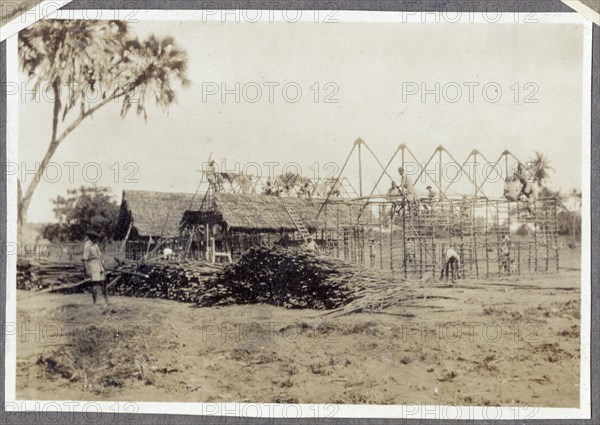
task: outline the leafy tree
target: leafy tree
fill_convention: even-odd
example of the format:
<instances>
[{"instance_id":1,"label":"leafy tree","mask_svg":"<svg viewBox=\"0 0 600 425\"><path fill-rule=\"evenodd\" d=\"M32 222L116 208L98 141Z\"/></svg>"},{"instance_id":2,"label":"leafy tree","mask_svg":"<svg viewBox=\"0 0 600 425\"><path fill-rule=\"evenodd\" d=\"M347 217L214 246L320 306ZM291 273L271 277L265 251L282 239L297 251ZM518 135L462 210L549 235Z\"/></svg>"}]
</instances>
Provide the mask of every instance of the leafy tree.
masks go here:
<instances>
[{"instance_id":1,"label":"leafy tree","mask_svg":"<svg viewBox=\"0 0 600 425\"><path fill-rule=\"evenodd\" d=\"M47 224L42 230L42 237L54 242L78 241L83 239L87 230L94 230L107 239L111 240L119 211L119 207L113 199L110 188L81 187L78 189L68 190L66 197L58 196L53 202L54 206L53 211L58 223Z\"/></svg>"},{"instance_id":2,"label":"leafy tree","mask_svg":"<svg viewBox=\"0 0 600 425\"><path fill-rule=\"evenodd\" d=\"M18 214L19 224L23 224L34 192L46 168L57 149L70 133L95 112L110 102L121 101L121 116L125 117L132 106L136 105L136 112L147 120L146 101L152 99L164 112L177 100L173 84L190 85L187 76L187 53L179 48L172 37L159 38L153 35L141 41L130 33L128 25L120 21L58 20L41 20L19 33L19 55L21 70L26 73L34 88L34 97L43 90L53 102L52 127L48 148L33 179L22 196L19 189Z\"/></svg>"}]
</instances>

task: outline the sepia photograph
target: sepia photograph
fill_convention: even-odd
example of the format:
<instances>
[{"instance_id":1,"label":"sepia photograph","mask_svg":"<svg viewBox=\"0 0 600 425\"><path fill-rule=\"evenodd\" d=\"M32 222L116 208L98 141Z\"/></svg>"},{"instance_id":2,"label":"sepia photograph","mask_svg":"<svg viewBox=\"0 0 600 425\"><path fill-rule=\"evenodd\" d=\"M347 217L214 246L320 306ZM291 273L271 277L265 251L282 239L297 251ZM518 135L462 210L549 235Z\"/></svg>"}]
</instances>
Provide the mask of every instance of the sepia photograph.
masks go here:
<instances>
[{"instance_id":1,"label":"sepia photograph","mask_svg":"<svg viewBox=\"0 0 600 425\"><path fill-rule=\"evenodd\" d=\"M109 413L166 413L296 418L369 417L459 419L518 419L585 418L590 416L591 242L590 190L592 23L576 13L434 12L380 12L274 9L256 10L145 11L141 10L65 10L29 25L7 40L8 154L5 171L8 181L7 309L5 394L15 410L40 410L40 403L69 401L79 411L92 404Z\"/></svg>"},{"instance_id":2,"label":"sepia photograph","mask_svg":"<svg viewBox=\"0 0 600 425\"><path fill-rule=\"evenodd\" d=\"M4 0L0 5L0 42L16 34L21 30L40 19L57 12L62 7L69 3L72 0Z\"/></svg>"}]
</instances>

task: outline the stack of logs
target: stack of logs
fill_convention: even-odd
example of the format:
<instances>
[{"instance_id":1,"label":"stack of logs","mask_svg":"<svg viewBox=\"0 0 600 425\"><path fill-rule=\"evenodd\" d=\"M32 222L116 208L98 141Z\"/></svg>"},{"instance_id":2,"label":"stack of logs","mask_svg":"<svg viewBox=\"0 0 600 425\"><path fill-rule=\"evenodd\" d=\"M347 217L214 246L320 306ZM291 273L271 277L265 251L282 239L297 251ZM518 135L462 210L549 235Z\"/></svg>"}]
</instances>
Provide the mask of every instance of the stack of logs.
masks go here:
<instances>
[{"instance_id":1,"label":"stack of logs","mask_svg":"<svg viewBox=\"0 0 600 425\"><path fill-rule=\"evenodd\" d=\"M42 262L37 262L17 261L17 289L24 290L42 290L65 284L76 282L83 279L84 272L81 264L64 263L50 262L52 261Z\"/></svg>"},{"instance_id":2,"label":"stack of logs","mask_svg":"<svg viewBox=\"0 0 600 425\"><path fill-rule=\"evenodd\" d=\"M138 273L148 276L147 278L132 274L125 274L111 286L111 292L118 295L149 298L159 298L187 302L195 302L198 296L205 288L204 283L223 268L216 264L197 261L169 261L159 260L150 262L130 262L120 263L116 270L120 271Z\"/></svg>"},{"instance_id":3,"label":"stack of logs","mask_svg":"<svg viewBox=\"0 0 600 425\"><path fill-rule=\"evenodd\" d=\"M302 248L258 247L249 250L238 262L226 266L197 261L176 261L156 260L147 262L119 261L116 267L108 271L109 293L115 295L164 299L195 303L201 306L210 306L263 303L290 308L303 308L325 310L342 309L350 311L361 311L384 308L410 298L413 290L401 278L376 270L365 269L338 259L320 256ZM43 290L55 284L57 292L84 292L87 286L77 284L83 277L81 265L49 264L35 266L23 263L18 266L18 289ZM60 283L71 283L59 288Z\"/></svg>"},{"instance_id":4,"label":"stack of logs","mask_svg":"<svg viewBox=\"0 0 600 425\"><path fill-rule=\"evenodd\" d=\"M326 310L339 308L352 302L375 290L381 289L381 284L386 283L392 284L396 282L393 276L387 276L378 271L371 271L335 258L318 256L303 248L259 247L250 250L236 263L226 268L213 279L206 282L206 291L198 295L198 303L202 306L264 303L291 308L304 308Z\"/></svg>"}]
</instances>

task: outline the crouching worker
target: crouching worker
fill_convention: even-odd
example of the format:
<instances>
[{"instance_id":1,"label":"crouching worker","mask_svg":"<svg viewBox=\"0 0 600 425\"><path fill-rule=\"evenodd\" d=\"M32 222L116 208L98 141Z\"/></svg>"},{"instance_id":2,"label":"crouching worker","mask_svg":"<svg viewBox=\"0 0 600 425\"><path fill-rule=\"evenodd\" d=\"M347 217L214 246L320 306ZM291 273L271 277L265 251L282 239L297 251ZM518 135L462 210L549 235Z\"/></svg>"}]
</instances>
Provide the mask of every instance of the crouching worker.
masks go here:
<instances>
[{"instance_id":1,"label":"crouching worker","mask_svg":"<svg viewBox=\"0 0 600 425\"><path fill-rule=\"evenodd\" d=\"M305 248L310 252L315 253L313 254L318 254L319 249L317 244L312 237L309 237L306 242L305 244Z\"/></svg>"},{"instance_id":2,"label":"crouching worker","mask_svg":"<svg viewBox=\"0 0 600 425\"><path fill-rule=\"evenodd\" d=\"M108 304L108 292L104 266L102 258L102 254L99 245L100 235L94 231L88 231L85 238L82 260L84 263L86 275L91 281L91 290L94 305L97 301L98 290L101 288L106 304Z\"/></svg>"},{"instance_id":3,"label":"crouching worker","mask_svg":"<svg viewBox=\"0 0 600 425\"><path fill-rule=\"evenodd\" d=\"M456 277L460 278L460 258L457 252L450 246L446 251L444 256L444 260L440 276L440 280L443 280L445 274L446 281L448 282L449 272L451 272L452 283L455 283L455 271L456 273Z\"/></svg>"}]
</instances>

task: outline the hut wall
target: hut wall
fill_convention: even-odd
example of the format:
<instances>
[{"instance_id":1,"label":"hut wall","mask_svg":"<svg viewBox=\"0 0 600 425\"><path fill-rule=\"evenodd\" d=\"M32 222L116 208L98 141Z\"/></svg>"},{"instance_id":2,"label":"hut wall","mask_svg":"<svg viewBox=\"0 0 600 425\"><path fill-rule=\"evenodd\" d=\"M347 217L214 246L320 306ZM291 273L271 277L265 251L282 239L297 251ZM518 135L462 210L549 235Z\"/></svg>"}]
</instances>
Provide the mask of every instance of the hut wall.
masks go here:
<instances>
[{"instance_id":1,"label":"hut wall","mask_svg":"<svg viewBox=\"0 0 600 425\"><path fill-rule=\"evenodd\" d=\"M153 250L160 242L160 247L154 256L162 255L163 250L167 248L171 249L176 257L182 254L186 247L187 239L181 237L179 238L173 238L161 239L158 237L154 237L150 243L148 237L140 237L135 239L127 241L125 247L125 258L136 261L142 259L145 255Z\"/></svg>"}]
</instances>

